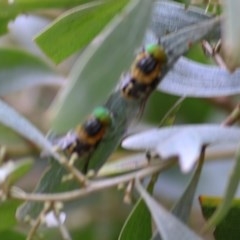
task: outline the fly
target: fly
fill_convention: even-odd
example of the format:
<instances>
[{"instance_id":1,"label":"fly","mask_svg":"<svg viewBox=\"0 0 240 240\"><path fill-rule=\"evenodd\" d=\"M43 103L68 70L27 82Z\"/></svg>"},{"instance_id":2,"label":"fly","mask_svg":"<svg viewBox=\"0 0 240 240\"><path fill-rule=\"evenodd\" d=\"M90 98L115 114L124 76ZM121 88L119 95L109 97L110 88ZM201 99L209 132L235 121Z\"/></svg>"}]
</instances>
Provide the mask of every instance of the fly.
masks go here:
<instances>
[{"instance_id":1,"label":"fly","mask_svg":"<svg viewBox=\"0 0 240 240\"><path fill-rule=\"evenodd\" d=\"M58 139L56 144L58 148L64 151L71 156L73 153L77 154L78 158L86 155L90 152L96 148L99 143L103 138L106 132L108 127L112 124L112 118L110 113L107 108L101 107L96 107L92 113L82 124L78 125L74 131L70 132L62 138ZM87 162L82 172L87 172Z\"/></svg>"},{"instance_id":2,"label":"fly","mask_svg":"<svg viewBox=\"0 0 240 240\"><path fill-rule=\"evenodd\" d=\"M130 72L124 76L124 82L122 89L122 94L125 98L134 99L146 99L148 96L157 85L159 81L159 75L160 77L163 65L167 62L167 58L163 48L158 44L149 44L137 55L131 67Z\"/></svg>"}]
</instances>

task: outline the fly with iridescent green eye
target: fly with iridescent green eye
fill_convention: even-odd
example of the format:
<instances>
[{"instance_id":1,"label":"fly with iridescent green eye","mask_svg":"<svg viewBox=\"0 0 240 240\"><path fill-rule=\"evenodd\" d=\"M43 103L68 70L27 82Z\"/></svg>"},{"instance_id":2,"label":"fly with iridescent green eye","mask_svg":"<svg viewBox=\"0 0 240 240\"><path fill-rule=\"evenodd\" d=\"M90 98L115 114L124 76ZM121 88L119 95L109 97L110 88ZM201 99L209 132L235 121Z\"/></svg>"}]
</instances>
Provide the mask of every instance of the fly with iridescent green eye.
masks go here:
<instances>
[{"instance_id":1,"label":"fly with iridescent green eye","mask_svg":"<svg viewBox=\"0 0 240 240\"><path fill-rule=\"evenodd\" d=\"M103 138L107 130L107 128L111 126L112 122L112 117L110 112L106 108L102 107L96 107L92 113L82 124L78 125L74 131L70 132L64 137L59 139L56 144L58 148L64 151L71 156L75 152L79 158L86 155L94 149L95 149L98 144Z\"/></svg>"},{"instance_id":2,"label":"fly with iridescent green eye","mask_svg":"<svg viewBox=\"0 0 240 240\"><path fill-rule=\"evenodd\" d=\"M162 66L167 62L167 58L163 48L158 44L149 44L137 55L131 67L130 73L126 74L124 77L124 82L122 89L122 94L125 98L136 99L145 99L152 91L156 86L158 84L159 78L161 74Z\"/></svg>"}]
</instances>

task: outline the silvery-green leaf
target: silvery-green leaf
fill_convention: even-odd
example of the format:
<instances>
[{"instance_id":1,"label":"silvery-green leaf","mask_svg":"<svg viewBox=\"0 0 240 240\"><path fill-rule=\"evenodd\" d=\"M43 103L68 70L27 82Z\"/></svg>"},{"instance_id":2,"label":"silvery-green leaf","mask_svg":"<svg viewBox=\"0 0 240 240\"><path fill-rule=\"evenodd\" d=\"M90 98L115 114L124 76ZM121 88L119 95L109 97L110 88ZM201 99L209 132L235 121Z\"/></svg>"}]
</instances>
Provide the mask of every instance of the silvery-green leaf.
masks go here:
<instances>
[{"instance_id":1,"label":"silvery-green leaf","mask_svg":"<svg viewBox=\"0 0 240 240\"><path fill-rule=\"evenodd\" d=\"M172 1L163 1L159 0L154 2L153 12L152 14L151 23L150 25L151 29L159 39L162 36L167 34L178 30L184 27L186 27L195 23L201 22L202 20L206 20L211 18L212 16L205 13L203 9L195 7L189 7L186 11L185 5L183 4ZM218 30L218 35L219 33L219 28Z\"/></svg>"},{"instance_id":2,"label":"silvery-green leaf","mask_svg":"<svg viewBox=\"0 0 240 240\"><path fill-rule=\"evenodd\" d=\"M176 62L178 58L188 51L191 44L201 40L212 32L214 28L219 28L221 19L220 17L216 17L214 18L208 19L191 25L183 28L175 32L169 34L160 38L159 42L164 48L165 52L167 56L167 66L172 68L172 64Z\"/></svg>"},{"instance_id":3,"label":"silvery-green leaf","mask_svg":"<svg viewBox=\"0 0 240 240\"><path fill-rule=\"evenodd\" d=\"M166 210L148 194L146 190L143 188L138 179L136 181L136 187L139 192L144 200L150 211L155 222L158 231L159 231L162 240L176 240L177 235L177 239L192 240L198 240L202 239L198 236L190 229L181 222L173 215Z\"/></svg>"},{"instance_id":4,"label":"silvery-green leaf","mask_svg":"<svg viewBox=\"0 0 240 240\"><path fill-rule=\"evenodd\" d=\"M152 1L138 0L131 0L123 12L114 18L110 23L89 45L84 51L76 63L70 74L70 83L60 94L54 105L52 106L51 111L56 114L53 121L52 127L55 132L63 132L74 127L89 113L89 109L91 109L98 104L101 104L114 87L124 69L128 69L134 56L134 52L142 43L151 11Z\"/></svg>"},{"instance_id":5,"label":"silvery-green leaf","mask_svg":"<svg viewBox=\"0 0 240 240\"><path fill-rule=\"evenodd\" d=\"M208 144L217 144L235 142L240 140L240 129L236 127L225 127L217 125L187 125L185 126L176 126L168 128L155 129L143 132L129 137L122 142L122 146L128 149L139 150L153 150L161 156L161 158L166 159L177 156L179 159L179 163L182 171L186 172L190 171L196 162L199 156L202 146Z\"/></svg>"},{"instance_id":6,"label":"silvery-green leaf","mask_svg":"<svg viewBox=\"0 0 240 240\"><path fill-rule=\"evenodd\" d=\"M158 86L158 90L172 94L180 96L202 97L206 97L225 96L239 94L240 92L240 70L236 70L234 73L230 73L225 70L218 67L199 63L195 62L184 57L180 58Z\"/></svg>"},{"instance_id":7,"label":"silvery-green leaf","mask_svg":"<svg viewBox=\"0 0 240 240\"><path fill-rule=\"evenodd\" d=\"M240 2L235 0L227 0L229 1L224 1L224 5L223 9L224 13L224 17L225 21L223 23L223 39L222 43L224 59L226 63L226 64L231 70L235 70L238 67L240 67L240 45L239 41L240 35L240 27L239 16Z\"/></svg>"}]
</instances>

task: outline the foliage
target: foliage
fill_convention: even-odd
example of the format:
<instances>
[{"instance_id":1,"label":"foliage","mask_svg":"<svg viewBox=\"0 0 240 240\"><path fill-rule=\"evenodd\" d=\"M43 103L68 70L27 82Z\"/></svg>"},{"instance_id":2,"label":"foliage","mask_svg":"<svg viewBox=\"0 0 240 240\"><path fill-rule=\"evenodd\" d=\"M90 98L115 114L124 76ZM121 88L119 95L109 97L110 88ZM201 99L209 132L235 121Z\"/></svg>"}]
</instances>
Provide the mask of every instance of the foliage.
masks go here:
<instances>
[{"instance_id":1,"label":"foliage","mask_svg":"<svg viewBox=\"0 0 240 240\"><path fill-rule=\"evenodd\" d=\"M33 239L40 233L43 239L129 239L173 240L177 238L186 240L203 239L207 231L216 226L212 239L238 239L238 228L233 223L240 219L238 208L239 200L233 200L240 179L238 142L240 137L239 126L232 127L240 118L240 109L234 98L240 91L239 48L238 43L230 39L238 39L239 21L235 21L236 13L229 10L238 9L236 1L229 1L225 7L216 1L197 1L200 7L191 7L192 1L181 3L170 1L121 0L87 1L80 0L42 1L9 0L0 2L0 93L3 98L0 102L0 178L2 202L0 206L0 236L4 239ZM198 193L197 187L205 177L210 179L208 190L211 196L218 185L212 185L214 172L205 176L208 165L205 160L225 158L230 146L231 150L230 158L236 160L231 176L222 176L214 181L228 180L225 192L221 198L201 197L200 201L206 222L191 228L188 223L194 204L194 198ZM165 61L161 62L159 74L155 84L150 83L150 74L143 88L138 77L132 81L134 57L142 45L155 42L163 49ZM94 118L93 108L100 104L109 111L109 121L99 140L83 135L81 131L86 125L80 123ZM183 188L174 200L160 189L165 178ZM124 91L125 83L144 94L128 97ZM143 122L157 124L156 129L143 126L134 129L144 111ZM220 38L223 42L220 51L211 48ZM77 143L76 138L80 141L80 155L72 154ZM20 221L28 222L29 227L20 232ZM172 177L171 172L178 163L181 170ZM125 149L139 151L135 155L117 147L121 145ZM181 178L192 175L185 187ZM203 43L207 56L198 45L199 40ZM72 141L70 147L60 149L67 141ZM124 191L108 190L121 185ZM169 194L176 194L176 190L167 189ZM226 18L217 15L222 12L227 13ZM87 144L94 145L88 152ZM181 97L174 105L177 95ZM222 117L222 113L227 113L227 118ZM220 29L225 30L221 36ZM33 193L27 191L34 188ZM110 156L112 161L107 162Z\"/></svg>"}]
</instances>

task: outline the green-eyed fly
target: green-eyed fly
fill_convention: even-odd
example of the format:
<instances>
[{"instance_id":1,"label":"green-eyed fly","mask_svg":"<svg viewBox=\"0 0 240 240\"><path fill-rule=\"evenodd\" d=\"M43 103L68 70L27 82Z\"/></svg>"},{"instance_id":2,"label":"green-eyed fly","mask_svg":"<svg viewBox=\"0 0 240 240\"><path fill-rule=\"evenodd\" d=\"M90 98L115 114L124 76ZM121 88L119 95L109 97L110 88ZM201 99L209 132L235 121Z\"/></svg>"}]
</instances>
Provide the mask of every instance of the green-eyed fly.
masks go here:
<instances>
[{"instance_id":1,"label":"green-eyed fly","mask_svg":"<svg viewBox=\"0 0 240 240\"><path fill-rule=\"evenodd\" d=\"M75 130L70 132L65 136L57 140L56 146L70 155L76 153L79 158L87 154L94 149L95 149L99 142L102 140L107 129L112 123L112 119L111 114L106 108L102 107L96 107L93 111L89 117L81 124L78 125ZM86 172L87 170L87 165L83 171Z\"/></svg>"},{"instance_id":2,"label":"green-eyed fly","mask_svg":"<svg viewBox=\"0 0 240 240\"><path fill-rule=\"evenodd\" d=\"M159 81L159 77L161 73L162 66L166 63L167 59L166 55L163 48L158 44L149 44L137 55L131 67L130 72L124 76L124 82L122 88L122 94L125 98L136 99L143 99L147 97L157 85Z\"/></svg>"}]
</instances>

